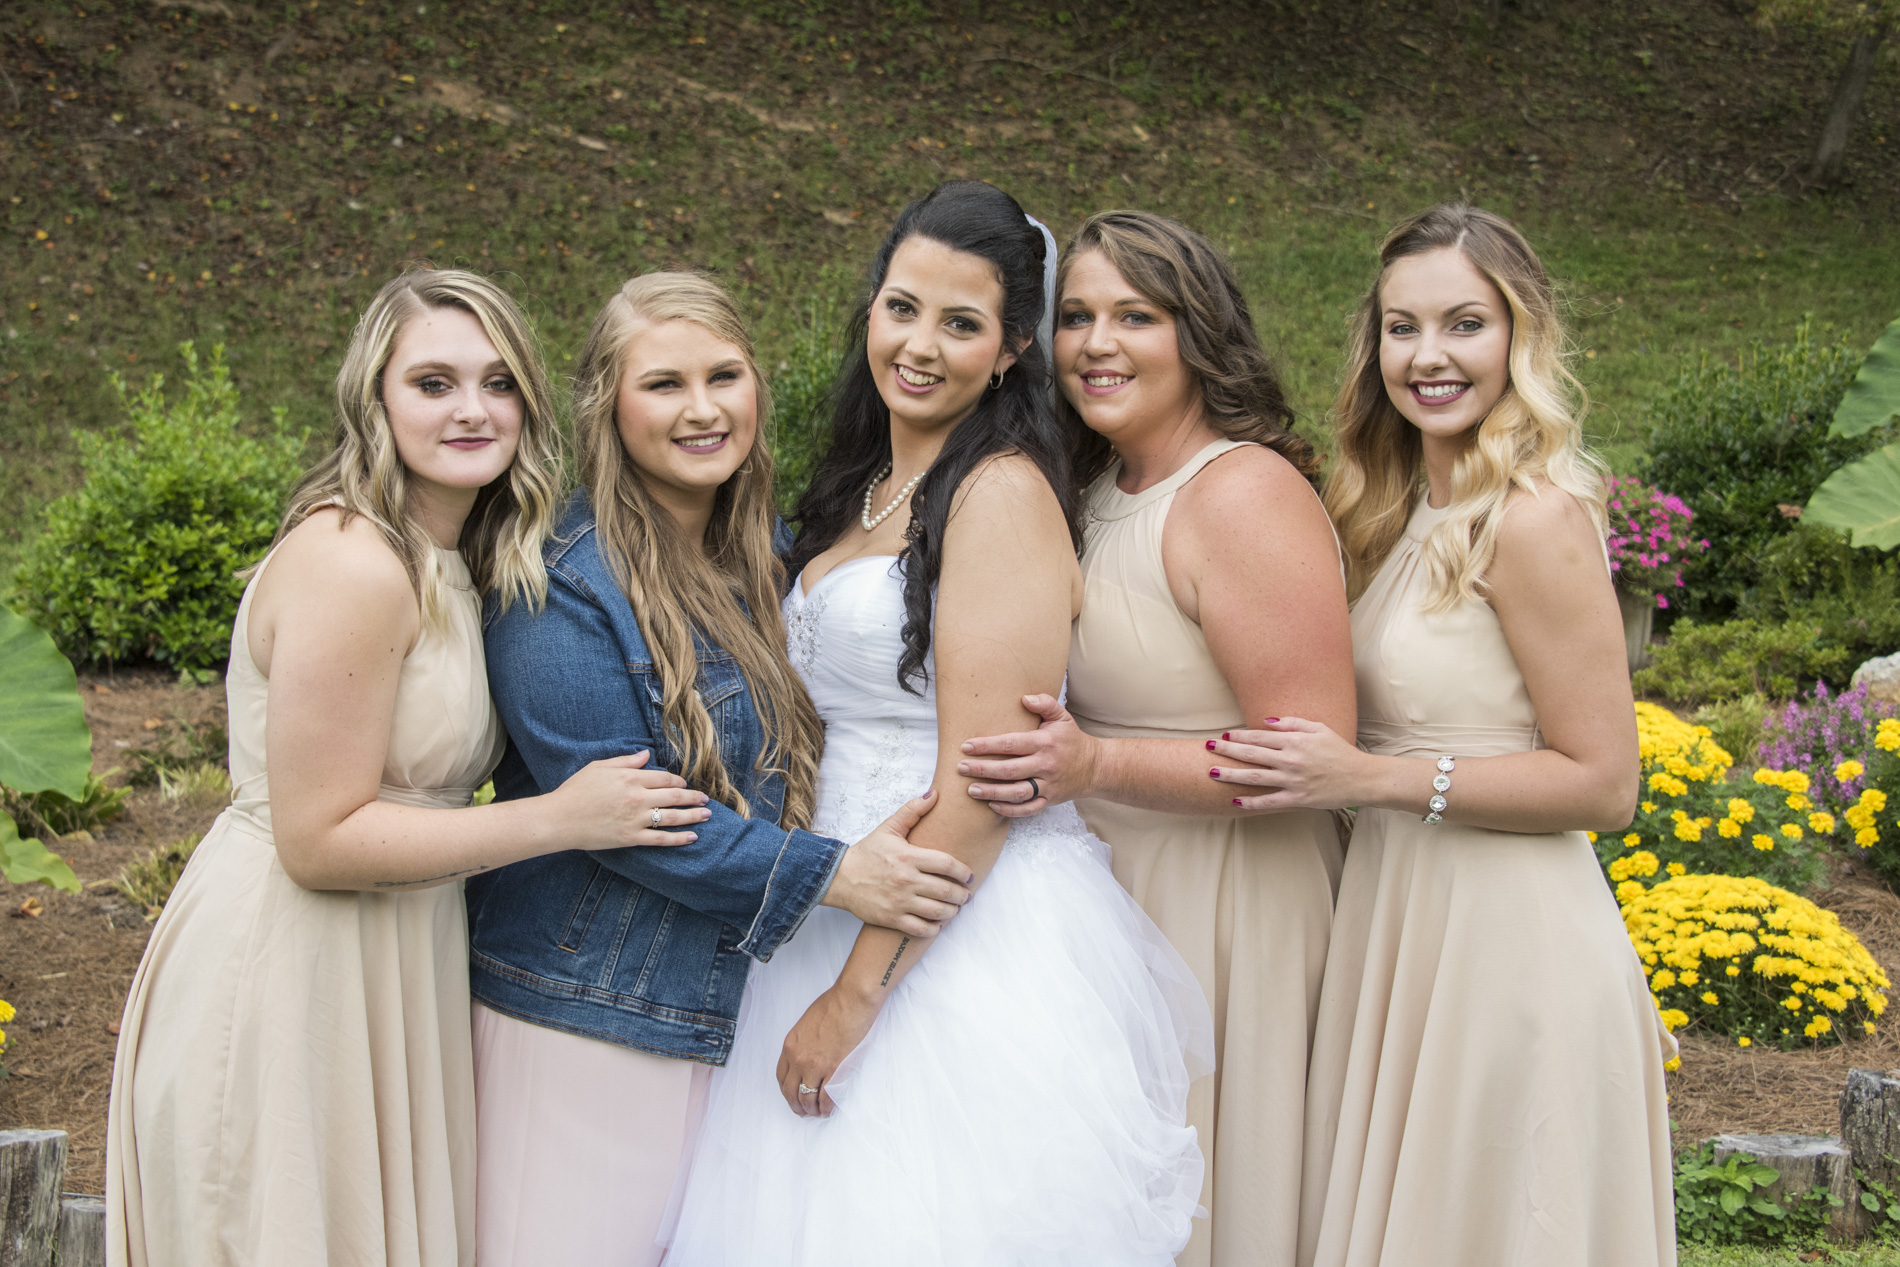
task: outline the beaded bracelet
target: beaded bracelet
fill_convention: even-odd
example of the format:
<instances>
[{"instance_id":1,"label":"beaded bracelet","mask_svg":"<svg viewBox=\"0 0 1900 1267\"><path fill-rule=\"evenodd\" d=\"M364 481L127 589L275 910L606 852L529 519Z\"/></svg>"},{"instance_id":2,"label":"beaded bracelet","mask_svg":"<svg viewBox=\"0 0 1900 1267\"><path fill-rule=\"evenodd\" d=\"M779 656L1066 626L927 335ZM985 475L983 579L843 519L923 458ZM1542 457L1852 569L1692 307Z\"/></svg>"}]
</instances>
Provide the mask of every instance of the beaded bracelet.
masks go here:
<instances>
[{"instance_id":1,"label":"beaded bracelet","mask_svg":"<svg viewBox=\"0 0 1900 1267\"><path fill-rule=\"evenodd\" d=\"M1436 765L1438 772L1432 782L1434 794L1428 802L1430 812L1421 820L1426 824L1431 825L1441 822L1448 803L1445 793L1449 791L1451 784L1450 774L1455 769L1455 758L1445 754L1437 759Z\"/></svg>"}]
</instances>

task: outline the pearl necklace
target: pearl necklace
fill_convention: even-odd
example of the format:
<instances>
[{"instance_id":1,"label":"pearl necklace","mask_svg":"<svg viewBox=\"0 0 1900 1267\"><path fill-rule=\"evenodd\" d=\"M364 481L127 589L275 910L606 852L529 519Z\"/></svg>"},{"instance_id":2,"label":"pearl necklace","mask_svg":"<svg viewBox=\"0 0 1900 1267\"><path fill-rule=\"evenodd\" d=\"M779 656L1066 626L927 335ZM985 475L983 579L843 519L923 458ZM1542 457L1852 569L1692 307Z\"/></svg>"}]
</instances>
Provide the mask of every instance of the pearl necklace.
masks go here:
<instances>
[{"instance_id":1,"label":"pearl necklace","mask_svg":"<svg viewBox=\"0 0 1900 1267\"><path fill-rule=\"evenodd\" d=\"M872 500L876 485L891 475L894 467L888 465L866 488L861 516L861 524L866 531L873 531L886 519L895 512L911 493L927 472L921 472L910 480L887 506L876 515L872 516Z\"/></svg>"}]
</instances>

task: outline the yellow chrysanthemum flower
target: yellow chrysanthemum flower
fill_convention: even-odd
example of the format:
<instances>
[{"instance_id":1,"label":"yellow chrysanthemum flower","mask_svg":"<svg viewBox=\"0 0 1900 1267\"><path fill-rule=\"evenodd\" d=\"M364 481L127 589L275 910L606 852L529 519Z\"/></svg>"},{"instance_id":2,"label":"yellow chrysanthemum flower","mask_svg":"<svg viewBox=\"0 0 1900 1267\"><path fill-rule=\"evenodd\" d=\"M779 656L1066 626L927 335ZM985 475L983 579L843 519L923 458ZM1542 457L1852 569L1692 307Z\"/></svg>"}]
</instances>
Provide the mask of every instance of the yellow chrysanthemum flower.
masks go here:
<instances>
[{"instance_id":1,"label":"yellow chrysanthemum flower","mask_svg":"<svg viewBox=\"0 0 1900 1267\"><path fill-rule=\"evenodd\" d=\"M1637 832L1630 832L1623 837L1623 843L1626 848L1633 848L1639 845L1642 840L1641 834Z\"/></svg>"},{"instance_id":2,"label":"yellow chrysanthemum flower","mask_svg":"<svg viewBox=\"0 0 1900 1267\"><path fill-rule=\"evenodd\" d=\"M1846 783L1863 774L1865 770L1864 764L1858 760L1848 759L1838 764L1832 774L1837 782Z\"/></svg>"},{"instance_id":3,"label":"yellow chrysanthemum flower","mask_svg":"<svg viewBox=\"0 0 1900 1267\"><path fill-rule=\"evenodd\" d=\"M1725 969L1725 973L1730 977L1740 976L1741 968L1737 965L1730 963Z\"/></svg>"},{"instance_id":4,"label":"yellow chrysanthemum flower","mask_svg":"<svg viewBox=\"0 0 1900 1267\"><path fill-rule=\"evenodd\" d=\"M1833 815L1823 810L1809 815L1808 821L1810 829L1819 834L1830 834L1835 830L1836 822Z\"/></svg>"},{"instance_id":5,"label":"yellow chrysanthemum flower","mask_svg":"<svg viewBox=\"0 0 1900 1267\"><path fill-rule=\"evenodd\" d=\"M1765 834L1756 834L1752 839L1752 843L1755 848L1762 851L1772 851L1776 844L1771 837Z\"/></svg>"},{"instance_id":6,"label":"yellow chrysanthemum flower","mask_svg":"<svg viewBox=\"0 0 1900 1267\"><path fill-rule=\"evenodd\" d=\"M1646 814L1655 813L1658 807L1656 803L1646 800L1641 802L1639 807L1641 812Z\"/></svg>"},{"instance_id":7,"label":"yellow chrysanthemum flower","mask_svg":"<svg viewBox=\"0 0 1900 1267\"><path fill-rule=\"evenodd\" d=\"M1619 883L1633 876L1654 876L1659 868L1659 861L1655 854L1645 850L1641 850L1619 857L1611 863L1608 869L1608 876L1613 883Z\"/></svg>"},{"instance_id":8,"label":"yellow chrysanthemum flower","mask_svg":"<svg viewBox=\"0 0 1900 1267\"><path fill-rule=\"evenodd\" d=\"M1685 816L1676 821L1674 832L1675 838L1688 842L1698 842L1701 838L1703 829L1700 823Z\"/></svg>"},{"instance_id":9,"label":"yellow chrysanthemum flower","mask_svg":"<svg viewBox=\"0 0 1900 1267\"><path fill-rule=\"evenodd\" d=\"M0 1024L8 1023L15 1019L17 1014L13 1006L4 1000L0 1000Z\"/></svg>"},{"instance_id":10,"label":"yellow chrysanthemum flower","mask_svg":"<svg viewBox=\"0 0 1900 1267\"><path fill-rule=\"evenodd\" d=\"M1619 883L1614 890L1614 895L1620 904L1627 904L1647 891L1640 881L1630 879Z\"/></svg>"},{"instance_id":11,"label":"yellow chrysanthemum flower","mask_svg":"<svg viewBox=\"0 0 1900 1267\"><path fill-rule=\"evenodd\" d=\"M1716 824L1718 833L1721 837L1733 839L1741 837L1743 830L1742 824L1731 817L1725 817Z\"/></svg>"},{"instance_id":12,"label":"yellow chrysanthemum flower","mask_svg":"<svg viewBox=\"0 0 1900 1267\"><path fill-rule=\"evenodd\" d=\"M1700 995L1701 1001L1708 1005L1713 1006L1718 1005L1720 1001L1718 996L1712 990Z\"/></svg>"},{"instance_id":13,"label":"yellow chrysanthemum flower","mask_svg":"<svg viewBox=\"0 0 1900 1267\"><path fill-rule=\"evenodd\" d=\"M1664 770L1657 770L1650 775L1646 785L1652 791L1658 791L1670 796L1681 796L1687 793L1687 783Z\"/></svg>"},{"instance_id":14,"label":"yellow chrysanthemum flower","mask_svg":"<svg viewBox=\"0 0 1900 1267\"><path fill-rule=\"evenodd\" d=\"M1799 794L1791 794L1786 799L1786 803L1789 808L1799 812L1805 812L1812 808L1812 801L1807 796Z\"/></svg>"},{"instance_id":15,"label":"yellow chrysanthemum flower","mask_svg":"<svg viewBox=\"0 0 1900 1267\"><path fill-rule=\"evenodd\" d=\"M1693 986L1699 983L1699 975L1694 969L1684 969L1679 974L1678 979L1683 986Z\"/></svg>"},{"instance_id":16,"label":"yellow chrysanthemum flower","mask_svg":"<svg viewBox=\"0 0 1900 1267\"><path fill-rule=\"evenodd\" d=\"M1686 1026L1690 1019L1687 1014L1679 1009L1670 1008L1661 1010L1660 1016L1669 1032L1673 1032Z\"/></svg>"},{"instance_id":17,"label":"yellow chrysanthemum flower","mask_svg":"<svg viewBox=\"0 0 1900 1267\"><path fill-rule=\"evenodd\" d=\"M1781 835L1790 839L1798 840L1802 838L1804 833L1801 827L1794 823L1783 823L1779 829Z\"/></svg>"},{"instance_id":18,"label":"yellow chrysanthemum flower","mask_svg":"<svg viewBox=\"0 0 1900 1267\"><path fill-rule=\"evenodd\" d=\"M1686 874L1687 868L1683 863L1677 862L1670 862L1665 868L1668 874L1673 877L1678 877Z\"/></svg>"},{"instance_id":19,"label":"yellow chrysanthemum flower","mask_svg":"<svg viewBox=\"0 0 1900 1267\"><path fill-rule=\"evenodd\" d=\"M1877 747L1885 751L1900 751L1900 719L1883 719L1878 724L1874 742Z\"/></svg>"},{"instance_id":20,"label":"yellow chrysanthemum flower","mask_svg":"<svg viewBox=\"0 0 1900 1267\"><path fill-rule=\"evenodd\" d=\"M1755 815L1755 807L1749 801L1739 798L1731 798L1727 804L1727 815L1738 823L1745 824L1751 821Z\"/></svg>"},{"instance_id":21,"label":"yellow chrysanthemum flower","mask_svg":"<svg viewBox=\"0 0 1900 1267\"><path fill-rule=\"evenodd\" d=\"M1887 808L1887 797L1885 792L1877 788L1869 788L1863 790L1858 803L1877 813L1882 812Z\"/></svg>"},{"instance_id":22,"label":"yellow chrysanthemum flower","mask_svg":"<svg viewBox=\"0 0 1900 1267\"><path fill-rule=\"evenodd\" d=\"M1679 1069L1681 1065L1681 1060L1680 1056L1676 1056L1665 1062L1665 1072L1673 1072Z\"/></svg>"},{"instance_id":23,"label":"yellow chrysanthemum flower","mask_svg":"<svg viewBox=\"0 0 1900 1267\"><path fill-rule=\"evenodd\" d=\"M1664 968L1656 971L1651 978L1651 988L1655 991L1660 991L1671 987L1676 984L1676 976L1671 970Z\"/></svg>"}]
</instances>

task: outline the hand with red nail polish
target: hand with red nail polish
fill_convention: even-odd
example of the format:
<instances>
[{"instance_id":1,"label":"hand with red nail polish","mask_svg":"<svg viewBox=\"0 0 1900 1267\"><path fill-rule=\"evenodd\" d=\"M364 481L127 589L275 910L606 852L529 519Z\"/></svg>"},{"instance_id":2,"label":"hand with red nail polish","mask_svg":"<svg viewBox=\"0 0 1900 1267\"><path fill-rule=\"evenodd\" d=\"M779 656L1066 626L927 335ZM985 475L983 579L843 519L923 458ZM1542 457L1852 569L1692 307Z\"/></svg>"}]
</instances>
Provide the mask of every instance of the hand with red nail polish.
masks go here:
<instances>
[{"instance_id":1,"label":"hand with red nail polish","mask_svg":"<svg viewBox=\"0 0 1900 1267\"><path fill-rule=\"evenodd\" d=\"M1302 808L1334 809L1363 803L1371 771L1368 763L1376 761L1323 723L1297 718L1267 718L1270 729L1237 731L1224 734L1216 750L1238 764L1211 769L1211 778L1257 790L1255 794L1234 799L1236 807L1256 811Z\"/></svg>"}]
</instances>

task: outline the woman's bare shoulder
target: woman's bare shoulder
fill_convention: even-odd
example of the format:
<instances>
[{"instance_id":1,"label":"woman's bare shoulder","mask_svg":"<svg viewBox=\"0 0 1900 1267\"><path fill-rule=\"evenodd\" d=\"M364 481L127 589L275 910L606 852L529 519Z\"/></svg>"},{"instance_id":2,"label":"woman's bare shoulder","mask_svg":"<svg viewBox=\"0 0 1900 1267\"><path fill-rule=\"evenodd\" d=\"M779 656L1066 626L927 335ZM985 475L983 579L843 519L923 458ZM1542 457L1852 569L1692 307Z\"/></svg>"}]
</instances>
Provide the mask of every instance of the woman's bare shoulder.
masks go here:
<instances>
[{"instance_id":1,"label":"woman's bare shoulder","mask_svg":"<svg viewBox=\"0 0 1900 1267\"><path fill-rule=\"evenodd\" d=\"M338 508L322 507L294 527L278 545L259 585L260 597L267 586L280 599L292 591L323 604L370 605L414 612L417 608L413 585L403 562L375 524L361 514L346 518Z\"/></svg>"},{"instance_id":2,"label":"woman's bare shoulder","mask_svg":"<svg viewBox=\"0 0 1900 1267\"><path fill-rule=\"evenodd\" d=\"M1496 541L1496 561L1508 567L1533 567L1557 561L1570 562L1576 558L1601 563L1604 543L1594 517L1575 495L1549 482L1542 482L1533 489L1519 486L1508 494L1498 522Z\"/></svg>"}]
</instances>

